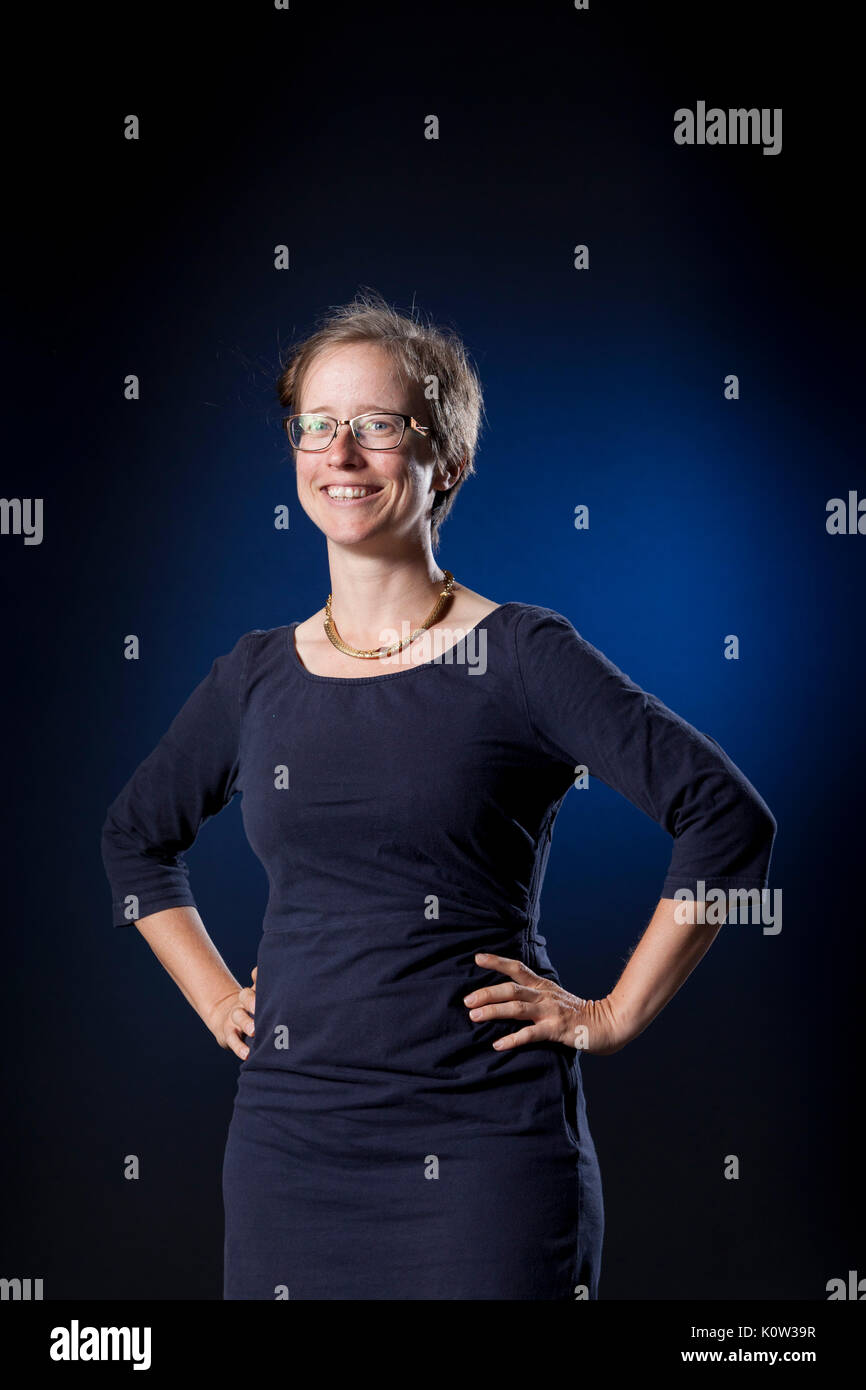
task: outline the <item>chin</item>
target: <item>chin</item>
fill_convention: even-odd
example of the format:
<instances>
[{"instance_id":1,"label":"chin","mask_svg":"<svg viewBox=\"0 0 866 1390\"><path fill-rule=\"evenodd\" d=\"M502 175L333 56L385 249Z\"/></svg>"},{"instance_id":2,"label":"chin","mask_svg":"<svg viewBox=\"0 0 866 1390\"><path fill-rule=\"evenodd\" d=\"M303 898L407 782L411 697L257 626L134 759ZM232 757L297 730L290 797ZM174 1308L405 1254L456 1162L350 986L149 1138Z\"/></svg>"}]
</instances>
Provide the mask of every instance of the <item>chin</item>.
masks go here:
<instances>
[{"instance_id":1,"label":"chin","mask_svg":"<svg viewBox=\"0 0 866 1390\"><path fill-rule=\"evenodd\" d=\"M348 544L360 542L370 537L380 534L384 529L381 524L372 524L368 522L361 522L329 517L325 519L317 518L317 525L327 538L341 543Z\"/></svg>"}]
</instances>

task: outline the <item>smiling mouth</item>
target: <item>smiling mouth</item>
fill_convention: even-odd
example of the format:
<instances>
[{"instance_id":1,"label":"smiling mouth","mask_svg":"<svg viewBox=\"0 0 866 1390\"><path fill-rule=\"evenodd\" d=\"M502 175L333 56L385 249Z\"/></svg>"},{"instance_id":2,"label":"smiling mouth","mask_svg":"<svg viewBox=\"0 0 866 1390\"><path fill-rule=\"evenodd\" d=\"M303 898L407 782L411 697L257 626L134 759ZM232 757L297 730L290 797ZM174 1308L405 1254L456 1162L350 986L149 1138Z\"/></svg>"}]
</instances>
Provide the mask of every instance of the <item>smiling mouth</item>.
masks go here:
<instances>
[{"instance_id":1,"label":"smiling mouth","mask_svg":"<svg viewBox=\"0 0 866 1390\"><path fill-rule=\"evenodd\" d=\"M351 502L362 502L378 494L382 490L382 486L366 485L325 485L320 490L332 501L344 504Z\"/></svg>"}]
</instances>

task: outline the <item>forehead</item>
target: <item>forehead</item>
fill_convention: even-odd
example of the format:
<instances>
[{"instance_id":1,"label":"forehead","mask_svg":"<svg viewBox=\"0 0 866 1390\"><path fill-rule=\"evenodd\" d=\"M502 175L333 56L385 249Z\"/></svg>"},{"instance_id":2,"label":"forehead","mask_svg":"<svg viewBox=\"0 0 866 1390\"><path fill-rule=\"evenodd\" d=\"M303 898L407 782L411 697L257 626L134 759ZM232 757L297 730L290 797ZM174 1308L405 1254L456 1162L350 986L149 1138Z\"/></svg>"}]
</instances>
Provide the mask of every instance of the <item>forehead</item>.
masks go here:
<instances>
[{"instance_id":1,"label":"forehead","mask_svg":"<svg viewBox=\"0 0 866 1390\"><path fill-rule=\"evenodd\" d=\"M412 391L414 383L407 381L399 365L384 346L373 343L349 343L325 349L314 358L302 380L301 391L305 409L317 409L327 404L336 405L342 399L349 406L354 401L375 397L382 405L398 406Z\"/></svg>"}]
</instances>

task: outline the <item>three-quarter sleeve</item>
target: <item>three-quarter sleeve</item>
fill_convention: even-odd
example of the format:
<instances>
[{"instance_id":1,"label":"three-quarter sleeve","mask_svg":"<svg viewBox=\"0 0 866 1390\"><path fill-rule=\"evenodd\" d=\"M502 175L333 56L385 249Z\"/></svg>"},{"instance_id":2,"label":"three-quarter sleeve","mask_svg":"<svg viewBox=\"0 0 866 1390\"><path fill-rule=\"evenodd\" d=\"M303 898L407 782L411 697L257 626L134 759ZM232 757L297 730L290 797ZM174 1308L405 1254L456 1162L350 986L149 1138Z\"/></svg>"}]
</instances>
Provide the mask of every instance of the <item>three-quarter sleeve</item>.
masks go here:
<instances>
[{"instance_id":1,"label":"three-quarter sleeve","mask_svg":"<svg viewBox=\"0 0 866 1390\"><path fill-rule=\"evenodd\" d=\"M679 889L687 889L697 898L704 889L760 889L765 888L777 824L765 801L715 740L693 727L654 696L646 692L582 636L564 616L550 609L528 605L515 628L516 654L524 690L528 718L541 754L571 767L586 766L587 772L627 798L673 837L674 843L660 897L673 898Z\"/></svg>"},{"instance_id":2,"label":"three-quarter sleeve","mask_svg":"<svg viewBox=\"0 0 866 1390\"><path fill-rule=\"evenodd\" d=\"M239 768L240 711L251 633L246 633L227 654L217 657L208 675L194 689L152 752L144 759L111 804L102 829L101 853L112 894L112 924L119 927L169 907L196 906L183 853L193 845L201 825L227 805L236 793Z\"/></svg>"}]
</instances>

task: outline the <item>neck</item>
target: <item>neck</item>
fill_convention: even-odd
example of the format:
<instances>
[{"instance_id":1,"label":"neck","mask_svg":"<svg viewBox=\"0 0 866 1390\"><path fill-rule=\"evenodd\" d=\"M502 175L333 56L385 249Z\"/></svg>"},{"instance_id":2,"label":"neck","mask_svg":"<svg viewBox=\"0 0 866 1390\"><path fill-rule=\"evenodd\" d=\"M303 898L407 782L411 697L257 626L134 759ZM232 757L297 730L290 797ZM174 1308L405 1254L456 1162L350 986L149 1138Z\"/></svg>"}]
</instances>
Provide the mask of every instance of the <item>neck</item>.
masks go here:
<instances>
[{"instance_id":1,"label":"neck","mask_svg":"<svg viewBox=\"0 0 866 1390\"><path fill-rule=\"evenodd\" d=\"M332 599L331 614L341 637L350 645L365 649L371 649L384 644L403 637L402 624L407 623L412 631L425 620L436 602L444 584L444 568L436 562L429 543L395 555L362 554L328 544Z\"/></svg>"}]
</instances>

